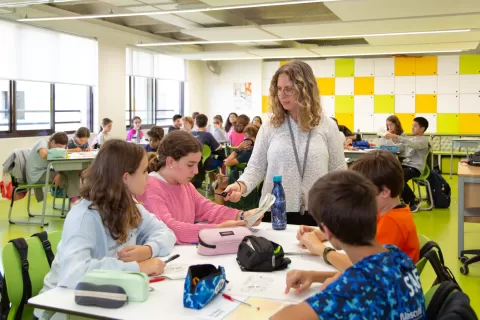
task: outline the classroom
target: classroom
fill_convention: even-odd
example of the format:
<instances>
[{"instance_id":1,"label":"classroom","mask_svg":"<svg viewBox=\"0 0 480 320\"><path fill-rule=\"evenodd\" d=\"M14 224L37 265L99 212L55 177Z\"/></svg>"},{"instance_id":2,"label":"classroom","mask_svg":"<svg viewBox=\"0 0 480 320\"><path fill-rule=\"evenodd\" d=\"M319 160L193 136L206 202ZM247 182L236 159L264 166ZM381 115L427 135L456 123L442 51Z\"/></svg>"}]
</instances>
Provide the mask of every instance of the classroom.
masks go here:
<instances>
[{"instance_id":1,"label":"classroom","mask_svg":"<svg viewBox=\"0 0 480 320\"><path fill-rule=\"evenodd\" d=\"M0 156L3 168L0 192L0 319L152 319L161 316L171 319L380 319L478 319L480 309L480 0L0 0Z\"/></svg>"}]
</instances>

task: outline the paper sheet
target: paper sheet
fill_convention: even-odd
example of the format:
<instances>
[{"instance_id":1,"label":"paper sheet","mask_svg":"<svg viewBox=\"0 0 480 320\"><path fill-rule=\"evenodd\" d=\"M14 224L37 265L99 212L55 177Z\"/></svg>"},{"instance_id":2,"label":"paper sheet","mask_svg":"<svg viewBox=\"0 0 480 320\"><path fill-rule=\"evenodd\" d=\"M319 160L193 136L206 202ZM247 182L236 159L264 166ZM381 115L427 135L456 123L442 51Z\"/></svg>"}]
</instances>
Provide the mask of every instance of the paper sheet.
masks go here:
<instances>
[{"instance_id":1,"label":"paper sheet","mask_svg":"<svg viewBox=\"0 0 480 320\"><path fill-rule=\"evenodd\" d=\"M248 222L248 227L252 227L255 222L266 212L267 212L274 203L276 198L271 194L268 193L264 198L262 202L261 202L257 212L253 215L246 218L244 219Z\"/></svg>"},{"instance_id":2,"label":"paper sheet","mask_svg":"<svg viewBox=\"0 0 480 320\"><path fill-rule=\"evenodd\" d=\"M253 307L247 306L242 304L226 317L225 320L234 320L257 319L268 319L276 313L282 309L290 304L290 303L283 301L274 300L257 298L249 298L244 302L251 304Z\"/></svg>"},{"instance_id":3,"label":"paper sheet","mask_svg":"<svg viewBox=\"0 0 480 320\"><path fill-rule=\"evenodd\" d=\"M186 277L189 266L188 264L176 263L171 262L167 264L164 271L161 275L149 278L167 278L172 280L185 279Z\"/></svg>"}]
</instances>

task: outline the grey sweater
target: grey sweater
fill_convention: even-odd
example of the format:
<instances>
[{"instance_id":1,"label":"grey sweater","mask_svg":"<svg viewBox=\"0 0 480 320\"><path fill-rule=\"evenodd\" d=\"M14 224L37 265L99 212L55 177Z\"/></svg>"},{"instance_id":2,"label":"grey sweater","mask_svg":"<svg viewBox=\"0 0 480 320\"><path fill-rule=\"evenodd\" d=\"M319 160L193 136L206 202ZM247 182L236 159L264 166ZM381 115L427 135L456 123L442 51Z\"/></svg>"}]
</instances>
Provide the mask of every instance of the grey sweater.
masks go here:
<instances>
[{"instance_id":1,"label":"grey sweater","mask_svg":"<svg viewBox=\"0 0 480 320\"><path fill-rule=\"evenodd\" d=\"M424 136L415 136L411 138L399 136L397 139L397 142L403 144L405 147L405 158L402 165L418 169L422 173L424 171L429 148L428 141L428 137Z\"/></svg>"}]
</instances>

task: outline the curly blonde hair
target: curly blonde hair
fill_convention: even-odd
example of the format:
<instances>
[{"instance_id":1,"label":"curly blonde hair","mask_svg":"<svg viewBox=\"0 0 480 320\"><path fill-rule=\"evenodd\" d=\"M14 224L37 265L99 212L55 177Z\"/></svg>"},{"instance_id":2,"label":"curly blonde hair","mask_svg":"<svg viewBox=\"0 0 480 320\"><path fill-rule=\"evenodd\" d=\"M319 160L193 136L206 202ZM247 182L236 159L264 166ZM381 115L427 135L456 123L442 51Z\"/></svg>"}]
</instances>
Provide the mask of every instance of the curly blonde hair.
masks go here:
<instances>
[{"instance_id":1,"label":"curly blonde hair","mask_svg":"<svg viewBox=\"0 0 480 320\"><path fill-rule=\"evenodd\" d=\"M287 113L281 104L278 95L277 82L280 74L286 74L292 81L294 85L294 90L298 97L297 103L300 107L298 117L298 123L303 131L310 131L320 123L322 109L320 103L319 91L316 79L311 68L307 63L300 61L291 61L280 67L276 72L271 81L269 102L273 115L271 118L271 122L275 127L279 127L284 123Z\"/></svg>"}]
</instances>

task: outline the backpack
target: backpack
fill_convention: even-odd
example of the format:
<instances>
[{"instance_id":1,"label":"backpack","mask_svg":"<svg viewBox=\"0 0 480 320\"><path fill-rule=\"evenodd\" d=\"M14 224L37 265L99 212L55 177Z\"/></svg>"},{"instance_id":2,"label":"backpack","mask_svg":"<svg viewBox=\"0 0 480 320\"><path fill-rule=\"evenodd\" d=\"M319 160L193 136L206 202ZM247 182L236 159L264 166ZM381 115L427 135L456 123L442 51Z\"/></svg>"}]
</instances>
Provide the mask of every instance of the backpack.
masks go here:
<instances>
[{"instance_id":1,"label":"backpack","mask_svg":"<svg viewBox=\"0 0 480 320\"><path fill-rule=\"evenodd\" d=\"M13 319L16 320L21 320L23 312L24 306L32 296L32 286L29 274L28 251L28 244L24 238L18 238L8 241L11 242L18 252L20 257L22 268L23 290L23 294L21 302ZM7 289L7 283L4 276L3 277L0 272L0 320L7 320L10 309L10 302ZM50 268L54 258L54 254L46 231L45 231L32 235L32 237L38 237L41 242L47 258Z\"/></svg>"},{"instance_id":2,"label":"backpack","mask_svg":"<svg viewBox=\"0 0 480 320\"><path fill-rule=\"evenodd\" d=\"M451 191L450 187L448 183L440 174L435 167L435 169L431 170L429 175L427 179L429 181L432 193L433 205L437 208L449 208L451 201Z\"/></svg>"},{"instance_id":3,"label":"backpack","mask_svg":"<svg viewBox=\"0 0 480 320\"><path fill-rule=\"evenodd\" d=\"M432 285L433 286L437 285L443 282L452 282L458 285L456 280L453 274L449 268L444 264L443 254L439 246L436 242L432 241L428 241L420 250L420 259L424 258L428 260L434 271L437 277Z\"/></svg>"},{"instance_id":4,"label":"backpack","mask_svg":"<svg viewBox=\"0 0 480 320\"><path fill-rule=\"evenodd\" d=\"M457 284L453 282L448 281L440 283L437 287L427 307L426 314L427 315L426 319L456 320L460 319L467 320L477 320L477 316L470 305L470 298L464 293L463 293Z\"/></svg>"},{"instance_id":5,"label":"backpack","mask_svg":"<svg viewBox=\"0 0 480 320\"><path fill-rule=\"evenodd\" d=\"M471 154L468 160L468 164L472 166L480 166L480 151L476 151L472 156Z\"/></svg>"}]
</instances>

